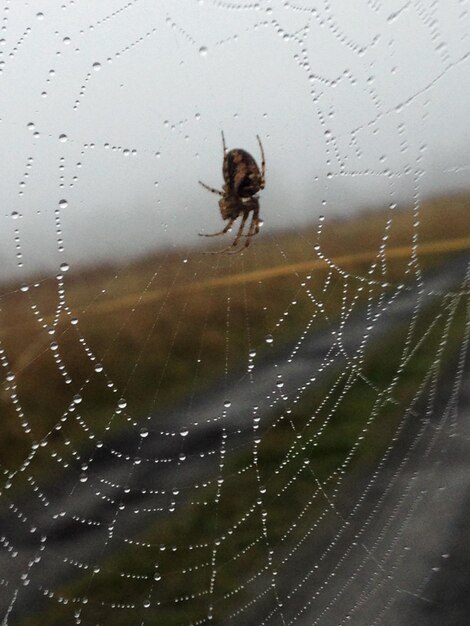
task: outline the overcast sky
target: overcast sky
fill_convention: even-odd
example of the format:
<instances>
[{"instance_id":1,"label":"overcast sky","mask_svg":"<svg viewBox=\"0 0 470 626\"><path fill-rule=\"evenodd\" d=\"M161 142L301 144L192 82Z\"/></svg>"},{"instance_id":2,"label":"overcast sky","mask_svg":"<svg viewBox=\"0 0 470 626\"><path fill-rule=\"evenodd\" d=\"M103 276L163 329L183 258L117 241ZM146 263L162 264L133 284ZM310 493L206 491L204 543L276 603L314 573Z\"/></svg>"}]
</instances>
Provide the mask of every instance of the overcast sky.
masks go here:
<instances>
[{"instance_id":1,"label":"overcast sky","mask_svg":"<svg viewBox=\"0 0 470 626\"><path fill-rule=\"evenodd\" d=\"M467 189L470 170L470 21L468 0L353 0L222 0L62 0L1 1L0 76L1 199L0 227L1 275L12 273L20 280L36 269L57 270L63 261L73 265L114 255L132 255L170 245L201 243L196 233L222 227L216 197L198 186L198 178L216 187L222 186L222 128L229 148L243 147L259 159L256 133L262 138L267 158L267 185L261 197L261 214L268 230L316 219L319 214L349 213L359 207L409 201L416 190L422 195Z\"/></svg>"}]
</instances>

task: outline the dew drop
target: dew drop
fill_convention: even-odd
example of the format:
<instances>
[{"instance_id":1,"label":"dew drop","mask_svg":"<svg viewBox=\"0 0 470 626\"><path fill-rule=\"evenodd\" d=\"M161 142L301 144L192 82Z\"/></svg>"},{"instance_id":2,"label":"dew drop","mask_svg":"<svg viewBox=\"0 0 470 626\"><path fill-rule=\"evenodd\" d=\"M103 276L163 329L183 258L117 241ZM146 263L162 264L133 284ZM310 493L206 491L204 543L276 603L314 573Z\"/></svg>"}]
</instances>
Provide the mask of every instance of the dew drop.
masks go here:
<instances>
[{"instance_id":1,"label":"dew drop","mask_svg":"<svg viewBox=\"0 0 470 626\"><path fill-rule=\"evenodd\" d=\"M67 262L66 264L65 262L60 265L60 270L63 272L65 272L69 270L69 266Z\"/></svg>"},{"instance_id":2,"label":"dew drop","mask_svg":"<svg viewBox=\"0 0 470 626\"><path fill-rule=\"evenodd\" d=\"M206 56L208 51L207 47L206 46L202 46L199 48L199 52L201 56Z\"/></svg>"},{"instance_id":3,"label":"dew drop","mask_svg":"<svg viewBox=\"0 0 470 626\"><path fill-rule=\"evenodd\" d=\"M66 208L68 205L68 201L64 199L63 199L59 201L59 207L62 208Z\"/></svg>"},{"instance_id":4,"label":"dew drop","mask_svg":"<svg viewBox=\"0 0 470 626\"><path fill-rule=\"evenodd\" d=\"M101 67L101 63L97 62L94 62L92 66L93 70L98 71L100 70L102 66Z\"/></svg>"},{"instance_id":5,"label":"dew drop","mask_svg":"<svg viewBox=\"0 0 470 626\"><path fill-rule=\"evenodd\" d=\"M265 340L267 344L271 344L273 343L273 339L272 334L271 336L270 334L266 336Z\"/></svg>"},{"instance_id":6,"label":"dew drop","mask_svg":"<svg viewBox=\"0 0 470 626\"><path fill-rule=\"evenodd\" d=\"M149 433L147 429L143 428L140 431L140 436L143 438L149 437L148 436Z\"/></svg>"},{"instance_id":7,"label":"dew drop","mask_svg":"<svg viewBox=\"0 0 470 626\"><path fill-rule=\"evenodd\" d=\"M60 135L59 136L59 141L63 143L65 143L68 139L67 135L63 133Z\"/></svg>"},{"instance_id":8,"label":"dew drop","mask_svg":"<svg viewBox=\"0 0 470 626\"><path fill-rule=\"evenodd\" d=\"M225 400L223 404L224 407L227 408L231 407L231 401L227 400Z\"/></svg>"}]
</instances>

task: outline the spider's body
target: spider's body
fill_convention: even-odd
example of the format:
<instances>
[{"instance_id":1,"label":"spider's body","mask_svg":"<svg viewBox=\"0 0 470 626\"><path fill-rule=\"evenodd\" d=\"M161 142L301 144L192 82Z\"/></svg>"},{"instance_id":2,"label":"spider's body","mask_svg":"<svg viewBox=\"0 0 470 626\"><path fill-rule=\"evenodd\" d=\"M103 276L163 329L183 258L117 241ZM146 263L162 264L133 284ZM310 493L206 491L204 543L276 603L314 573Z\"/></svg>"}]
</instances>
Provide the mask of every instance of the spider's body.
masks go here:
<instances>
[{"instance_id":1,"label":"spider's body","mask_svg":"<svg viewBox=\"0 0 470 626\"><path fill-rule=\"evenodd\" d=\"M261 172L253 157L246 151L242 149L233 149L227 152L223 132L222 135L224 155L223 164L223 171L224 183L222 191L212 188L199 181L206 189L221 196L219 203L222 219L229 221L221 232L202 236L216 236L228 232L234 221L241 215L242 220L235 240L232 245L219 252L224 252L236 247L243 233L244 227L250 213L253 213L245 244L238 250L232 250L232 253L238 252L248 246L252 236L258 233L260 225L259 212L259 200L257 194L265 186L265 163L263 147L258 136L257 137L260 146L262 159Z\"/></svg>"}]
</instances>

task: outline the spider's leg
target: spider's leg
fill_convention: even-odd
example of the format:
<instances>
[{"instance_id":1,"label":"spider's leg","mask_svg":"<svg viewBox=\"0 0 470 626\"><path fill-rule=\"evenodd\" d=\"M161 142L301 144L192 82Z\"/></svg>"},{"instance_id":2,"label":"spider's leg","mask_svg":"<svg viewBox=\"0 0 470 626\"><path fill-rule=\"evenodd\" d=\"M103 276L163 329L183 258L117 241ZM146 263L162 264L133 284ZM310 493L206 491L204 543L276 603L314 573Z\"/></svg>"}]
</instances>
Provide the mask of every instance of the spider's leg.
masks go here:
<instances>
[{"instance_id":1,"label":"spider's leg","mask_svg":"<svg viewBox=\"0 0 470 626\"><path fill-rule=\"evenodd\" d=\"M216 233L210 234L203 233L199 233L199 236L211 237L221 235L227 233L230 229L234 221L234 218L230 218L229 222L227 224L222 231Z\"/></svg>"},{"instance_id":2,"label":"spider's leg","mask_svg":"<svg viewBox=\"0 0 470 626\"><path fill-rule=\"evenodd\" d=\"M198 181L201 186L202 186L209 191L218 195L222 196L224 195L223 192L207 185L201 181Z\"/></svg>"},{"instance_id":3,"label":"spider's leg","mask_svg":"<svg viewBox=\"0 0 470 626\"><path fill-rule=\"evenodd\" d=\"M262 180L261 189L263 189L265 185L265 156L264 151L259 135L256 135L258 142L260 147L262 160L261 163L261 174Z\"/></svg>"},{"instance_id":4,"label":"spider's leg","mask_svg":"<svg viewBox=\"0 0 470 626\"><path fill-rule=\"evenodd\" d=\"M248 246L250 242L251 236L251 231L253 226L254 214L253 216L250 225L248 234L246 240L245 244L236 250L229 249L228 254L238 254ZM232 248L236 247L241 236L243 231L243 227L248 217L248 213L246 213L243 218L242 223L236 237L231 247Z\"/></svg>"},{"instance_id":5,"label":"spider's leg","mask_svg":"<svg viewBox=\"0 0 470 626\"><path fill-rule=\"evenodd\" d=\"M244 245L234 252L230 252L227 254L234 254L240 252L249 246L250 242L251 242L251 238L259 232L259 209L254 211L253 215L247 235L245 235L246 239Z\"/></svg>"},{"instance_id":6,"label":"spider's leg","mask_svg":"<svg viewBox=\"0 0 470 626\"><path fill-rule=\"evenodd\" d=\"M247 239L259 233L260 227L259 212L259 208L255 210L254 210L252 219L248 233L245 236Z\"/></svg>"},{"instance_id":7,"label":"spider's leg","mask_svg":"<svg viewBox=\"0 0 470 626\"><path fill-rule=\"evenodd\" d=\"M250 213L246 212L243 215L242 222L241 220L240 226L235 239L231 246L229 247L236 247L242 235L244 228L246 222L249 214Z\"/></svg>"},{"instance_id":8,"label":"spider's leg","mask_svg":"<svg viewBox=\"0 0 470 626\"><path fill-rule=\"evenodd\" d=\"M242 235L245 224L248 217L248 212L245 212L242 219L240 226L235 239L231 245L221 250L212 252L209 252L209 254L217 254L227 252L237 246L238 243Z\"/></svg>"},{"instance_id":9,"label":"spider's leg","mask_svg":"<svg viewBox=\"0 0 470 626\"><path fill-rule=\"evenodd\" d=\"M223 131L221 131L223 146L224 157L226 155L227 151L225 140L224 134Z\"/></svg>"},{"instance_id":10,"label":"spider's leg","mask_svg":"<svg viewBox=\"0 0 470 626\"><path fill-rule=\"evenodd\" d=\"M256 216L255 221L254 235L258 234L260 230L260 221L258 216Z\"/></svg>"}]
</instances>

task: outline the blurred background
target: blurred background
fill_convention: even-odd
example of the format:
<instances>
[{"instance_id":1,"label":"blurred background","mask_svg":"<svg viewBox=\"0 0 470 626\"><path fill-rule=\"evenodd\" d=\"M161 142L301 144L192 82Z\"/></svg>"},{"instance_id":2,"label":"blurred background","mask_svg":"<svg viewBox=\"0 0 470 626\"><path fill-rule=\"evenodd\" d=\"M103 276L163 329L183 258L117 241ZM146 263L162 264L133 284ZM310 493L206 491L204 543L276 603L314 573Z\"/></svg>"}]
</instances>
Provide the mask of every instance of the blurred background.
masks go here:
<instances>
[{"instance_id":1,"label":"blurred background","mask_svg":"<svg viewBox=\"0 0 470 626\"><path fill-rule=\"evenodd\" d=\"M362 0L349 5L339 1L112 0L51 3L3 0L0 4L0 135L4 149L1 161L0 262L0 615L4 624L101 624L111 618L115 624L464 624L468 610L468 382L470 203L469 169L470 21L468 0ZM229 148L244 148L261 164L257 134L266 154L266 187L260 195L262 230L239 255L207 254L231 244L235 231L210 241L197 235L223 230L217 198L197 183L222 188L222 130Z\"/></svg>"},{"instance_id":2,"label":"blurred background","mask_svg":"<svg viewBox=\"0 0 470 626\"><path fill-rule=\"evenodd\" d=\"M221 187L221 129L226 133L228 148L243 147L259 159L256 133L262 138L268 158L268 184L262 198L271 231L291 225L307 224L320 214L348 215L364 207L386 206L392 202L412 203L416 191L425 196L467 189L470 124L467 111L469 76L468 18L466 2L427 3L361 2L346 8L343 3L235 2L138 2L67 3L53 8L42 2L3 3L1 132L5 150L2 162L3 215L1 233L2 273L20 279L40 270L57 271L63 259L72 265L141 255L149 251L198 243L196 233L220 225L215 199L197 185L198 178ZM21 270L17 267L15 231L23 254ZM64 252L57 252L56 238L64 239Z\"/></svg>"}]
</instances>

